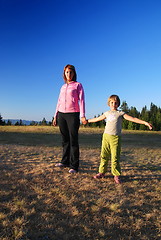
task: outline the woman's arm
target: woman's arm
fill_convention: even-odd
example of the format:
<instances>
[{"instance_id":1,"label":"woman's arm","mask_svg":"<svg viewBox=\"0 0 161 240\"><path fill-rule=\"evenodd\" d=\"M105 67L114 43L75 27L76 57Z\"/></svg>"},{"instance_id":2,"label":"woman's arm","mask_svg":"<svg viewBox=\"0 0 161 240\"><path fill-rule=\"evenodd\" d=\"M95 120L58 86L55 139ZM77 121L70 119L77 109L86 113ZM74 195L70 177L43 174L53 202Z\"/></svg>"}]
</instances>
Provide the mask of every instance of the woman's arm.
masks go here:
<instances>
[{"instance_id":1,"label":"woman's arm","mask_svg":"<svg viewBox=\"0 0 161 240\"><path fill-rule=\"evenodd\" d=\"M151 131L153 127L152 124L137 118L131 116L127 114L124 114L123 116L126 120L140 124L143 124L149 127L149 128Z\"/></svg>"},{"instance_id":2,"label":"woman's arm","mask_svg":"<svg viewBox=\"0 0 161 240\"><path fill-rule=\"evenodd\" d=\"M79 83L78 88L79 101L80 105L80 116L82 119L82 121L84 117L85 119L85 98L84 91L83 87L81 83Z\"/></svg>"}]
</instances>

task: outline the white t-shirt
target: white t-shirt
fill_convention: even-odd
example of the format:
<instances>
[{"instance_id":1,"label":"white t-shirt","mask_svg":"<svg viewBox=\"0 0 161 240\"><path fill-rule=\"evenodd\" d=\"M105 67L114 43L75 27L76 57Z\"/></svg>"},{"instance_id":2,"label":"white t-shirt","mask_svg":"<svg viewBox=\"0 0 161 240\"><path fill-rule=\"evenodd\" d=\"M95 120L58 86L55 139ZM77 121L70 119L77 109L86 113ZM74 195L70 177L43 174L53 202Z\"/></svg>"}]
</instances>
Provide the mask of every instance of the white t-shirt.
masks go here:
<instances>
[{"instance_id":1,"label":"white t-shirt","mask_svg":"<svg viewBox=\"0 0 161 240\"><path fill-rule=\"evenodd\" d=\"M104 133L106 133L110 135L119 135L117 136L121 135L122 125L122 117L125 113L126 112L115 110L117 111L110 111L112 110L105 112L104 114L106 117L106 124L105 128Z\"/></svg>"}]
</instances>

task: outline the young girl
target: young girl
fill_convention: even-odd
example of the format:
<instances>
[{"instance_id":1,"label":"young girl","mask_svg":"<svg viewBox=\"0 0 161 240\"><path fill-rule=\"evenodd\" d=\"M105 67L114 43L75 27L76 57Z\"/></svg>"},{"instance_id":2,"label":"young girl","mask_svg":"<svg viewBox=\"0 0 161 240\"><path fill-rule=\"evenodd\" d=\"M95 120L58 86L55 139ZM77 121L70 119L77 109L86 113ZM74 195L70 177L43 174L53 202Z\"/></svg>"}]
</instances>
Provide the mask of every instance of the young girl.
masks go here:
<instances>
[{"instance_id":1,"label":"young girl","mask_svg":"<svg viewBox=\"0 0 161 240\"><path fill-rule=\"evenodd\" d=\"M65 83L61 88L56 110L53 121L53 125L56 126L58 119L58 123L62 138L63 154L61 163L58 163L54 166L59 167L70 167L69 173L77 173L79 166L79 153L78 132L80 124L80 116L83 124L86 120L85 115L85 104L84 91L81 83L77 82L77 77L75 69L76 68L72 65L67 64L64 68L63 76Z\"/></svg>"},{"instance_id":2,"label":"young girl","mask_svg":"<svg viewBox=\"0 0 161 240\"><path fill-rule=\"evenodd\" d=\"M149 123L139 119L131 116L122 111L120 111L117 109L120 105L120 100L118 96L116 95L111 95L108 99L108 105L110 108L110 110L106 112L102 115L98 117L92 119L86 120L86 124L88 121L89 123L96 122L106 119L106 125L105 130L103 135L101 153L101 160L99 168L99 173L94 176L95 179L99 179L104 177L107 170L108 161L111 155L111 171L114 176L114 179L115 183L120 184L121 182L120 177L121 173L120 162L119 164L120 159L121 145L121 139L122 121L122 117L127 120L133 122L141 124L145 124L151 131L152 127L153 126Z\"/></svg>"}]
</instances>

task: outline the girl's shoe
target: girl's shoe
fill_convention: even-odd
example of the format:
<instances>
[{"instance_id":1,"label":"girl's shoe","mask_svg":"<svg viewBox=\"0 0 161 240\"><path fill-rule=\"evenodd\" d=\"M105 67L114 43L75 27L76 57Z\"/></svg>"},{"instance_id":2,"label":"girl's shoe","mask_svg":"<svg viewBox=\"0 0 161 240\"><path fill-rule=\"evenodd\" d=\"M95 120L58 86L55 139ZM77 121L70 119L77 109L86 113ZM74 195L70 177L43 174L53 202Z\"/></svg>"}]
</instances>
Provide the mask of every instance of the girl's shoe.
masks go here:
<instances>
[{"instance_id":1,"label":"girl's shoe","mask_svg":"<svg viewBox=\"0 0 161 240\"><path fill-rule=\"evenodd\" d=\"M121 181L120 176L114 176L114 180L116 184L121 184Z\"/></svg>"},{"instance_id":2,"label":"girl's shoe","mask_svg":"<svg viewBox=\"0 0 161 240\"><path fill-rule=\"evenodd\" d=\"M93 178L98 179L106 177L105 176L105 174L103 173L99 173L94 176L93 177Z\"/></svg>"},{"instance_id":3,"label":"girl's shoe","mask_svg":"<svg viewBox=\"0 0 161 240\"><path fill-rule=\"evenodd\" d=\"M71 169L70 168L69 173L77 173L77 171L73 169Z\"/></svg>"}]
</instances>

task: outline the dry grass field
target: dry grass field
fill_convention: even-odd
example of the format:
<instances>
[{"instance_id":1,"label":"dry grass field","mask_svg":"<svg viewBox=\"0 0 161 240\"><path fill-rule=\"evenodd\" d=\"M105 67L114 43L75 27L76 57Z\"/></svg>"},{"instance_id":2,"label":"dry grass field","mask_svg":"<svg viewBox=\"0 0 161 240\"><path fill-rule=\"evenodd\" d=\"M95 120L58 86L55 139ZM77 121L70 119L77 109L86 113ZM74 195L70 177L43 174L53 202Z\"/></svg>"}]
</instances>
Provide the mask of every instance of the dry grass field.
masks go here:
<instances>
[{"instance_id":1,"label":"dry grass field","mask_svg":"<svg viewBox=\"0 0 161 240\"><path fill-rule=\"evenodd\" d=\"M121 161L123 182L120 186L115 184L111 175L109 165L109 171L105 179L96 180L91 177L97 172L100 159L100 154L101 138L103 129L94 129L84 128L80 129L80 170L78 174L69 174L67 168L61 169L55 168L54 165L61 160L61 138L58 129L53 127L13 126L0 126L0 240L7 240L98 240L157 240L161 239L161 187L160 183L161 177L161 132L146 132L124 131L122 137L122 148Z\"/></svg>"}]
</instances>

